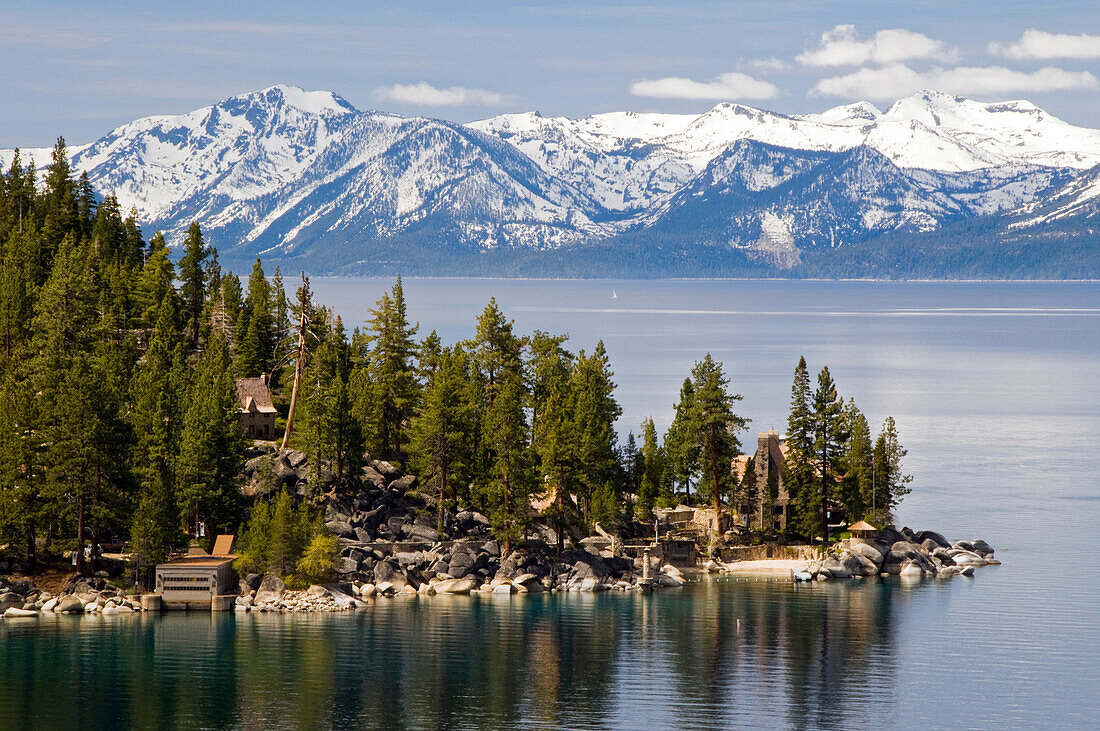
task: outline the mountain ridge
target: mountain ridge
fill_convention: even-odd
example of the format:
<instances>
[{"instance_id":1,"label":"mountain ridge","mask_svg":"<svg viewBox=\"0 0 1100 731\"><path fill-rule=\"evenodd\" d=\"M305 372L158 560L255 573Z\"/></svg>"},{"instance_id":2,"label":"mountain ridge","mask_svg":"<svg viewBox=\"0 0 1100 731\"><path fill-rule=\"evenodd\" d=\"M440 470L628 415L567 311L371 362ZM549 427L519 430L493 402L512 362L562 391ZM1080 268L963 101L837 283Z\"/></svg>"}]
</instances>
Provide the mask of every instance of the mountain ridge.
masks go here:
<instances>
[{"instance_id":1,"label":"mountain ridge","mask_svg":"<svg viewBox=\"0 0 1100 731\"><path fill-rule=\"evenodd\" d=\"M192 220L198 220L228 260L262 257L319 263L335 273L375 260L406 262L415 270L445 272L451 260L548 262L587 257L614 262L614 256L593 255L598 248L639 247L637 255L657 262L679 251L673 269L686 263L720 268L762 261L773 273L797 275L806 261L889 234L929 237L970 217L988 226L989 247L1014 237L1044 238L1043 228L1091 237L1100 184L1093 183L1100 158L1100 131L1069 125L1026 100L987 103L925 91L897 101L884 110L862 101L813 114L787 115L724 102L699 115L614 112L578 119L544 117L536 112L502 115L466 124L359 109L332 92L277 85L179 115L158 115L123 124L95 142L70 148L74 169L87 172L97 190L116 195L124 209L136 206L142 225L162 229L174 244ZM48 159L48 150L24 151L27 158ZM0 151L0 163L8 166L12 151Z\"/></svg>"}]
</instances>

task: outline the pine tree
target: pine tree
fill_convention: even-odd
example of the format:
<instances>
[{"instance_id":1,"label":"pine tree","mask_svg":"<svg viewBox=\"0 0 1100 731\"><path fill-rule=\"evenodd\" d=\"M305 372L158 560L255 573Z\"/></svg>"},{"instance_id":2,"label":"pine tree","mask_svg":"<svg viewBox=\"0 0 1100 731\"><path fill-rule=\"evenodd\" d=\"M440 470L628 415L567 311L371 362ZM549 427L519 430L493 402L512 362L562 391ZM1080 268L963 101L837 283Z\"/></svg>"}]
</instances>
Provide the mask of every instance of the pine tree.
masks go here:
<instances>
[{"instance_id":1,"label":"pine tree","mask_svg":"<svg viewBox=\"0 0 1100 731\"><path fill-rule=\"evenodd\" d=\"M536 330L528 339L529 354L527 358L526 368L530 376L530 403L533 444L538 448L538 435L540 431L540 421L546 403L554 389L561 389L563 383L569 379L574 364L574 356L562 347L568 337L564 335L551 335L545 332Z\"/></svg>"},{"instance_id":2,"label":"pine tree","mask_svg":"<svg viewBox=\"0 0 1100 731\"><path fill-rule=\"evenodd\" d=\"M30 323L32 315L32 297L28 289L27 269L23 260L21 247L18 246L18 239L11 237L4 245L0 245L0 367L4 364L27 339L30 332Z\"/></svg>"},{"instance_id":3,"label":"pine tree","mask_svg":"<svg viewBox=\"0 0 1100 731\"><path fill-rule=\"evenodd\" d=\"M868 511L870 507L872 472L873 447L867 420L850 398L844 409L845 431L850 435L843 460L844 475L840 486L841 492L839 497L844 504L847 514L852 521L869 517Z\"/></svg>"},{"instance_id":4,"label":"pine tree","mask_svg":"<svg viewBox=\"0 0 1100 731\"><path fill-rule=\"evenodd\" d=\"M732 405L743 398L740 394L731 394L728 390L729 379L724 376L722 364L713 360L709 353L693 369L693 407L691 411L691 441L697 445L705 478L700 483L706 484L713 502L716 516L720 514L722 497L732 490L732 475L730 466L741 448L737 434L746 427L748 420L735 414Z\"/></svg>"},{"instance_id":5,"label":"pine tree","mask_svg":"<svg viewBox=\"0 0 1100 731\"><path fill-rule=\"evenodd\" d=\"M36 546L43 515L43 492L46 474L45 452L48 442L40 426L39 406L33 386L16 368L9 368L7 376L0 384L0 444L6 445L0 451L0 541L22 547L26 558L33 563L36 556Z\"/></svg>"},{"instance_id":6,"label":"pine tree","mask_svg":"<svg viewBox=\"0 0 1100 731\"><path fill-rule=\"evenodd\" d=\"M344 330L341 325L333 328L315 352L308 366L303 391L303 425L301 437L311 464L313 484L323 484L322 469L329 469L340 485L349 485L360 473L363 438L361 429L352 412L352 406L347 380L348 366L341 354L346 345Z\"/></svg>"},{"instance_id":7,"label":"pine tree","mask_svg":"<svg viewBox=\"0 0 1100 731\"><path fill-rule=\"evenodd\" d=\"M737 510L747 520L751 514L752 508L762 496L757 494L758 489L755 471L755 456L750 456L745 463L745 470L736 489L734 503L739 506ZM740 508L747 507L746 511ZM745 527L749 527L747 521Z\"/></svg>"},{"instance_id":8,"label":"pine tree","mask_svg":"<svg viewBox=\"0 0 1100 731\"><path fill-rule=\"evenodd\" d=\"M237 371L243 377L256 377L271 370L275 345L275 326L270 288L259 259L257 258L248 282L248 290L237 325Z\"/></svg>"},{"instance_id":9,"label":"pine tree","mask_svg":"<svg viewBox=\"0 0 1100 731\"><path fill-rule=\"evenodd\" d=\"M843 399L839 398L836 386L827 367L823 367L818 376L818 384L813 397L814 452L818 460L817 465L820 487L821 510L820 517L823 544L828 545L828 511L829 487L834 482L839 467L838 463L848 438L845 421L843 417Z\"/></svg>"},{"instance_id":10,"label":"pine tree","mask_svg":"<svg viewBox=\"0 0 1100 731\"><path fill-rule=\"evenodd\" d=\"M181 409L186 386L186 369L184 352L180 344L174 298L164 297L161 302L156 328L145 355L143 364L134 377L131 388L133 408L130 419L137 438L134 454L140 499L131 524L132 551L136 566L146 570L167 559L170 552L183 543L181 515L177 491L176 466L182 422Z\"/></svg>"},{"instance_id":11,"label":"pine tree","mask_svg":"<svg viewBox=\"0 0 1100 731\"><path fill-rule=\"evenodd\" d=\"M901 462L908 452L900 445L894 417L887 417L875 444L874 450L876 495L877 518L883 523L893 525L894 511L906 495L912 491L909 485L914 478L910 475L904 474Z\"/></svg>"},{"instance_id":12,"label":"pine tree","mask_svg":"<svg viewBox=\"0 0 1100 731\"><path fill-rule=\"evenodd\" d=\"M805 357L800 357L794 376L787 427L786 443L787 449L786 460L788 472L786 479L789 494L794 498L793 530L812 539L817 528L821 507L819 490L813 478L814 446L814 429L810 383Z\"/></svg>"},{"instance_id":13,"label":"pine tree","mask_svg":"<svg viewBox=\"0 0 1100 731\"><path fill-rule=\"evenodd\" d=\"M642 447L641 451L642 471L638 496L637 514L640 519L649 520L652 516L652 510L659 496L661 479L664 470L662 450L658 444L655 426L652 417L646 417L641 423L642 437Z\"/></svg>"},{"instance_id":14,"label":"pine tree","mask_svg":"<svg viewBox=\"0 0 1100 731\"><path fill-rule=\"evenodd\" d=\"M277 266L269 288L272 322L272 363L271 382L273 389L280 384L278 367L292 346L292 330L289 317L290 309L280 268Z\"/></svg>"},{"instance_id":15,"label":"pine tree","mask_svg":"<svg viewBox=\"0 0 1100 731\"><path fill-rule=\"evenodd\" d=\"M208 525L208 537L216 530L228 529L239 521L240 503L237 479L242 467L242 453L245 441L236 413L237 403L234 383L231 376L228 346L222 334L214 334L206 345L194 374L181 434L178 476L182 511L193 529L201 522Z\"/></svg>"},{"instance_id":16,"label":"pine tree","mask_svg":"<svg viewBox=\"0 0 1100 731\"><path fill-rule=\"evenodd\" d=\"M548 519L554 522L559 553L563 548L566 525L572 518L572 502L570 495L575 487L579 468L578 457L577 433L574 425L573 402L568 371L555 370L545 374L541 387L537 421L533 428L533 441L545 487L555 499L544 513Z\"/></svg>"},{"instance_id":17,"label":"pine tree","mask_svg":"<svg viewBox=\"0 0 1100 731\"><path fill-rule=\"evenodd\" d=\"M81 237L92 237L93 224L96 218L97 203L94 192L86 171L81 173L76 185L77 215Z\"/></svg>"},{"instance_id":18,"label":"pine tree","mask_svg":"<svg viewBox=\"0 0 1100 731\"><path fill-rule=\"evenodd\" d=\"M463 350L456 346L441 350L436 359L436 364L425 386L421 410L411 425L411 443L414 467L423 484L438 494L438 530L443 533L444 505L457 503L458 484L470 480L470 456L473 450L474 421L477 416L473 406L468 400L468 392L465 386L468 377L467 358Z\"/></svg>"},{"instance_id":19,"label":"pine tree","mask_svg":"<svg viewBox=\"0 0 1100 731\"><path fill-rule=\"evenodd\" d=\"M577 474L576 488L581 508L586 521L590 521L591 501L597 489L612 484L617 466L614 424L621 414L621 409L613 396L615 386L604 346L601 340L589 357L582 351L578 354L570 379L570 407L572 422L571 426L575 434Z\"/></svg>"},{"instance_id":20,"label":"pine tree","mask_svg":"<svg viewBox=\"0 0 1100 731\"><path fill-rule=\"evenodd\" d=\"M432 378L439 367L443 352L442 340L434 329L419 345L417 356L419 377L425 384Z\"/></svg>"},{"instance_id":21,"label":"pine tree","mask_svg":"<svg viewBox=\"0 0 1100 731\"><path fill-rule=\"evenodd\" d=\"M369 363L373 410L373 420L377 430L377 441L370 445L371 452L376 453L387 459L400 459L404 458L408 425L416 409L419 392L418 374L414 361L416 350L414 338L417 328L409 326L401 279L400 276L389 294L384 294L371 313L369 324L371 330Z\"/></svg>"},{"instance_id":22,"label":"pine tree","mask_svg":"<svg viewBox=\"0 0 1100 731\"><path fill-rule=\"evenodd\" d=\"M624 481L624 489L634 498L628 507L632 509L636 507L641 485L643 470L642 456L632 429L628 434L624 445L621 451L621 469Z\"/></svg>"},{"instance_id":23,"label":"pine tree","mask_svg":"<svg viewBox=\"0 0 1100 731\"><path fill-rule=\"evenodd\" d=\"M179 263L179 275L181 282L179 292L183 303L184 313L184 332L192 349L197 349L202 325L202 315L206 298L207 275L204 267L209 253L202 236L198 223L190 224L184 246L184 254Z\"/></svg>"},{"instance_id":24,"label":"pine tree","mask_svg":"<svg viewBox=\"0 0 1100 731\"><path fill-rule=\"evenodd\" d=\"M528 427L524 415L525 388L518 374L505 372L498 381L494 399L485 412L483 434L490 455L487 490L491 524L494 535L504 542L503 555L509 554L515 542L523 537L530 510L530 497L534 489L527 443Z\"/></svg>"},{"instance_id":25,"label":"pine tree","mask_svg":"<svg viewBox=\"0 0 1100 731\"><path fill-rule=\"evenodd\" d=\"M685 496L690 492L692 481L697 474L700 466L700 452L698 442L691 438L691 424L694 417L694 386L690 377L683 382L675 409L673 421L666 434L664 441L665 449L668 460L666 464L667 475L674 487L677 483L684 488Z\"/></svg>"},{"instance_id":26,"label":"pine tree","mask_svg":"<svg viewBox=\"0 0 1100 731\"><path fill-rule=\"evenodd\" d=\"M77 198L66 144L63 137L59 136L51 155L51 162L44 180L45 217L51 220L49 241L49 252L55 251L63 237L70 234L79 239L82 233L79 223Z\"/></svg>"},{"instance_id":27,"label":"pine tree","mask_svg":"<svg viewBox=\"0 0 1100 731\"><path fill-rule=\"evenodd\" d=\"M48 409L46 458L50 507L64 520L75 526L76 546L79 552L77 570L84 572L83 549L90 535L93 544L107 531L117 526L121 518L129 513L132 496L132 484L127 457L132 433L120 414L122 398L114 391L104 360L81 352L70 360L67 369L56 374L55 382L44 402Z\"/></svg>"},{"instance_id":28,"label":"pine tree","mask_svg":"<svg viewBox=\"0 0 1100 731\"><path fill-rule=\"evenodd\" d=\"M156 325L162 302L166 297L176 301L177 295L174 288L175 270L162 234L157 232L150 241L148 256L137 280L134 293L135 307L139 313L144 326L151 329Z\"/></svg>"}]
</instances>

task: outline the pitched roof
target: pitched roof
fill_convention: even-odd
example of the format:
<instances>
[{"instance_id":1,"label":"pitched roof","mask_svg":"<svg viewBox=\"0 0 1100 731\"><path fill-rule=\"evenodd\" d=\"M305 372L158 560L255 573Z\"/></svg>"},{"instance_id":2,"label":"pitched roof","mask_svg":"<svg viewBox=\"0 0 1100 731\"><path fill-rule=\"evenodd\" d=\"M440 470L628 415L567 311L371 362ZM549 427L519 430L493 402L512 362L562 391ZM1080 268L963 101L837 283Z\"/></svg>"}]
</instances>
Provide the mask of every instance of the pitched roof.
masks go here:
<instances>
[{"instance_id":1,"label":"pitched roof","mask_svg":"<svg viewBox=\"0 0 1100 731\"><path fill-rule=\"evenodd\" d=\"M862 520L848 527L848 531L876 531L877 529L873 526L866 522Z\"/></svg>"},{"instance_id":2,"label":"pitched roof","mask_svg":"<svg viewBox=\"0 0 1100 731\"><path fill-rule=\"evenodd\" d=\"M221 557L233 555L235 544L235 535L219 535L216 539L214 547L211 554L213 556L221 556Z\"/></svg>"},{"instance_id":3,"label":"pitched roof","mask_svg":"<svg viewBox=\"0 0 1100 731\"><path fill-rule=\"evenodd\" d=\"M241 411L255 411L261 413L278 413L273 405L270 391L264 378L242 378L236 380L236 389Z\"/></svg>"}]
</instances>

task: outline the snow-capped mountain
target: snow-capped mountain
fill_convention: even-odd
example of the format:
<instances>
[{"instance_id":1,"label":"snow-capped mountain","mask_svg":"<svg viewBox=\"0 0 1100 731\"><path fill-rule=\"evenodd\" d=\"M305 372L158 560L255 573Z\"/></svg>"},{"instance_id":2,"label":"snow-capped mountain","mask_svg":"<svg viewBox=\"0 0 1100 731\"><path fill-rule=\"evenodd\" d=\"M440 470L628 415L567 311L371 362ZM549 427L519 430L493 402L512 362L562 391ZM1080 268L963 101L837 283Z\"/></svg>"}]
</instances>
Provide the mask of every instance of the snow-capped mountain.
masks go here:
<instances>
[{"instance_id":1,"label":"snow-capped mountain","mask_svg":"<svg viewBox=\"0 0 1100 731\"><path fill-rule=\"evenodd\" d=\"M86 172L98 191L115 194L124 209L135 206L146 229L160 228L172 242L196 219L227 258L252 256L295 257L323 270L347 270L365 262L432 262L494 250L534 251L622 245L629 241L678 241L681 247L703 244L782 269L796 266L806 252L832 250L889 232L933 232L959 221L987 217L1027 228L1094 212L1099 198L1100 131L1072 126L1025 101L984 103L933 92L921 92L881 110L863 101L808 115L785 115L724 102L699 115L610 113L580 119L548 118L535 113L502 115L466 125L357 109L336 94L276 85L182 115L149 117L122 126L93 143L70 148L74 169ZM40 168L49 162L49 150L25 150ZM11 150L0 152L1 164L10 164Z\"/></svg>"},{"instance_id":2,"label":"snow-capped mountain","mask_svg":"<svg viewBox=\"0 0 1100 731\"><path fill-rule=\"evenodd\" d=\"M171 242L197 219L220 249L275 253L307 249L325 239L386 238L425 228L479 248L506 246L556 247L604 231L590 219L600 210L568 184L544 172L529 159L497 139L449 122L359 111L337 95L277 85L178 116L149 117L124 125L92 144L73 149L73 169L86 172L98 191L115 194L123 208L136 207L145 226L163 229ZM48 151L31 151L40 166L48 160Z\"/></svg>"}]
</instances>

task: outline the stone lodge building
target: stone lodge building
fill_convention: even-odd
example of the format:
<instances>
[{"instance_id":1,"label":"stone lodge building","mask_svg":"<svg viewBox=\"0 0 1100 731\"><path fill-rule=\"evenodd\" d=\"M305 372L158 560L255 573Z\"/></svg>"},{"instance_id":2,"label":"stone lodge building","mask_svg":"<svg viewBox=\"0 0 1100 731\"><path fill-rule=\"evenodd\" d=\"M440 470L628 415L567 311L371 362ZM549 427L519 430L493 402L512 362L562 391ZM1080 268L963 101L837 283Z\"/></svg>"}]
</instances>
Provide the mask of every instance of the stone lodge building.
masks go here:
<instances>
[{"instance_id":1,"label":"stone lodge building","mask_svg":"<svg viewBox=\"0 0 1100 731\"><path fill-rule=\"evenodd\" d=\"M739 505L738 510L744 526L762 530L770 529L778 533L785 532L791 516L791 499L787 486L786 441L775 429L759 433L757 447L753 457L755 473L754 499L752 503ZM732 467L736 478L740 481L743 477L750 455L741 455L734 462Z\"/></svg>"}]
</instances>

